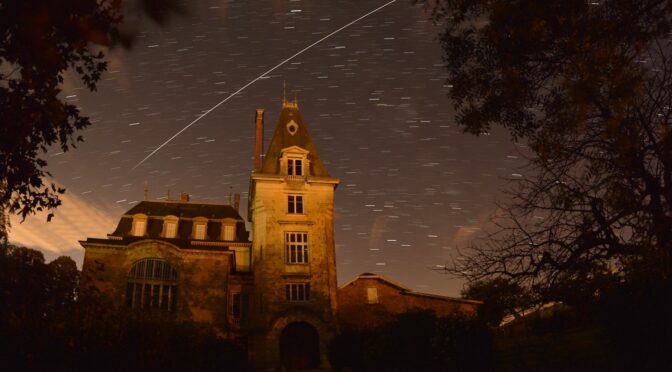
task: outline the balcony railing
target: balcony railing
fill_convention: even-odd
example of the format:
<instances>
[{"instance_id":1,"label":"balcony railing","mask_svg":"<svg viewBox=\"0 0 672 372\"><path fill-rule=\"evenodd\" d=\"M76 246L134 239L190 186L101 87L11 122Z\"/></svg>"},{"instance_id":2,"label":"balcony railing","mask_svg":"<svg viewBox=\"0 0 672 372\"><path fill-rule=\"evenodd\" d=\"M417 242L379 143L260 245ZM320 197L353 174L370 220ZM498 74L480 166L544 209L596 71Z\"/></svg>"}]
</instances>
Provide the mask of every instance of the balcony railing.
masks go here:
<instances>
[{"instance_id":1,"label":"balcony railing","mask_svg":"<svg viewBox=\"0 0 672 372\"><path fill-rule=\"evenodd\" d=\"M304 175L288 175L287 174L286 179L288 182L303 182L306 180L306 176Z\"/></svg>"}]
</instances>

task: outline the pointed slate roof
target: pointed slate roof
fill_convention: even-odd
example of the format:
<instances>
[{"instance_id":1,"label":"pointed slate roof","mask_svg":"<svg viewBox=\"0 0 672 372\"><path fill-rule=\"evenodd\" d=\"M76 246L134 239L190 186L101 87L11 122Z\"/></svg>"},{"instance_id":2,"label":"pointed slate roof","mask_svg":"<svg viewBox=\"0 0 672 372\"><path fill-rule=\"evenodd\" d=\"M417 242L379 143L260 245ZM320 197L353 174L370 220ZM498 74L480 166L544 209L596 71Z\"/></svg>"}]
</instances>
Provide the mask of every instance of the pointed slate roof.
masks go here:
<instances>
[{"instance_id":1,"label":"pointed slate roof","mask_svg":"<svg viewBox=\"0 0 672 372\"><path fill-rule=\"evenodd\" d=\"M309 175L319 177L330 177L317 152L316 147L301 117L296 101L292 102L284 101L276 127L275 131L268 148L262 166L261 173L266 174L280 174L280 166L281 150L293 146L298 146L310 152L308 156L310 163ZM293 135L287 126L292 120L297 126L296 130Z\"/></svg>"}]
</instances>

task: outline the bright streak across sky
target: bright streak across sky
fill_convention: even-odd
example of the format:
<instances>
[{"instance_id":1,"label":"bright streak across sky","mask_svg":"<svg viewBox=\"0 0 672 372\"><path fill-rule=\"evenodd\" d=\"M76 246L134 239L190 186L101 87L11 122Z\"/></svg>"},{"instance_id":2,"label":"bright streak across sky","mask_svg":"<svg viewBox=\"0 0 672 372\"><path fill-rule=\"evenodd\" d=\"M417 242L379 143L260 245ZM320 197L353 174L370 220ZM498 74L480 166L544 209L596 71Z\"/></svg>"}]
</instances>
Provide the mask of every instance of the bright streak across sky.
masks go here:
<instances>
[{"instance_id":1,"label":"bright streak across sky","mask_svg":"<svg viewBox=\"0 0 672 372\"><path fill-rule=\"evenodd\" d=\"M379 11L398 0L392 0L337 29L324 37L309 45L255 78L233 93L199 116L194 120L172 136L158 147L132 168L135 169L166 145L190 127L199 121L204 117L257 81L289 62L310 49L359 21Z\"/></svg>"},{"instance_id":2,"label":"bright streak across sky","mask_svg":"<svg viewBox=\"0 0 672 372\"><path fill-rule=\"evenodd\" d=\"M96 92L90 94L78 79L65 79L62 95L69 96L94 123L82 133L86 141L68 153L56 148L46 156L50 173L68 190L64 204L52 223L43 223L40 216L23 224L13 220L12 240L56 254L72 254L81 262L82 250L77 241L112 233L120 217L142 198L145 181L152 199L188 192L196 202L227 202L229 193L240 192L245 206L253 161L255 108L265 108L265 139L272 138L286 82L288 98L298 97L301 114L329 173L342 181L336 192L334 216L338 279L341 284L364 272L378 273L422 292L459 296L462 283L431 270L450 261L457 251L485 229L496 202L506 197L496 190L521 162L515 147L502 131L478 138L464 134L456 127L440 47L436 39L438 32L422 6L413 6L410 1L352 0L330 1L247 0L189 0L189 15L174 20L164 29L145 23L138 24L139 36L133 50L109 50L109 72L104 74ZM194 124L157 150L159 145L196 120ZM228 98L226 103L204 115L206 109ZM142 159L154 151L150 159L129 172ZM261 78L239 92L254 76ZM303 53L279 66L277 65L305 49Z\"/></svg>"}]
</instances>

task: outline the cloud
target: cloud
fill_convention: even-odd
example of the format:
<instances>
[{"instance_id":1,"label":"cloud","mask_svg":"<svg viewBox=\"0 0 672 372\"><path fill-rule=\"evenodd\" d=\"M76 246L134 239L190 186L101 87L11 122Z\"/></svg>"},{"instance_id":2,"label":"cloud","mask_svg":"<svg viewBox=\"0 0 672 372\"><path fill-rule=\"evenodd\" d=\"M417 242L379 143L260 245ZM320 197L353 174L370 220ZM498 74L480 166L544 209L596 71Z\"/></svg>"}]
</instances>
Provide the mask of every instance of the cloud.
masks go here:
<instances>
[{"instance_id":1,"label":"cloud","mask_svg":"<svg viewBox=\"0 0 672 372\"><path fill-rule=\"evenodd\" d=\"M28 217L22 224L19 216L10 216L11 226L9 237L11 243L44 251L50 256L70 253L84 250L77 241L84 240L88 237L104 237L113 231L118 221L118 217L109 212L112 208L106 208L103 202L87 199L67 192L61 198L63 203L55 212L55 216L50 223L46 221L48 212L44 212Z\"/></svg>"},{"instance_id":2,"label":"cloud","mask_svg":"<svg viewBox=\"0 0 672 372\"><path fill-rule=\"evenodd\" d=\"M493 233L496 229L496 225L494 224L494 220L501 216L502 212L499 208L493 206L491 207L486 207L481 210L475 222L465 226L460 226L455 232L452 237L452 244L459 248L467 247L480 239L486 238L488 233Z\"/></svg>"}]
</instances>

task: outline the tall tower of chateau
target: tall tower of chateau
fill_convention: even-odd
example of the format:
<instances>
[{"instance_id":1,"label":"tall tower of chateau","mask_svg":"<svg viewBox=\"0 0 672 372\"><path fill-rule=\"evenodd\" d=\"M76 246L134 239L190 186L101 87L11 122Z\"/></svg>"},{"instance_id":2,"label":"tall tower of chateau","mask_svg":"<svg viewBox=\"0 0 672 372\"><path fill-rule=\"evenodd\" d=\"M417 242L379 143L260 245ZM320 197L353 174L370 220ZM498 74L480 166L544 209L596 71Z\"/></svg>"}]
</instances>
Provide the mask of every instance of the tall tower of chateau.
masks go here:
<instances>
[{"instance_id":1,"label":"tall tower of chateau","mask_svg":"<svg viewBox=\"0 0 672 372\"><path fill-rule=\"evenodd\" d=\"M330 176L320 158L315 145L300 115L297 101L283 100L282 108L273 137L263 160L261 156L263 125L263 110L257 109L256 125L255 166L251 176L249 207L248 215L253 227L251 264L254 268L254 292L251 300L256 310L250 314L251 324L256 331L251 335L250 344L251 359L261 368L281 358L286 366L309 368L327 365L327 345L336 329L337 284L333 220L334 195L339 179Z\"/></svg>"}]
</instances>

